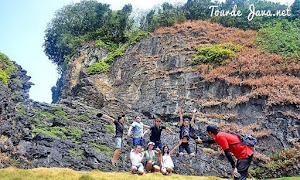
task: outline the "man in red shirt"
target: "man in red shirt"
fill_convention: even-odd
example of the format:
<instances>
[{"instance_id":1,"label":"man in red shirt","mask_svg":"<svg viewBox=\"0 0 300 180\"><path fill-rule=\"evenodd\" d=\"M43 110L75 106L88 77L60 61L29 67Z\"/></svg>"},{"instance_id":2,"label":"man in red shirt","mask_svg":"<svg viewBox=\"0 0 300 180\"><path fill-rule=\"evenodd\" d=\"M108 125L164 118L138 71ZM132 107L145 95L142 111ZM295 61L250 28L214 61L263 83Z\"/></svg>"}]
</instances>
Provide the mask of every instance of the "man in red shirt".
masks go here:
<instances>
[{"instance_id":1,"label":"man in red shirt","mask_svg":"<svg viewBox=\"0 0 300 180\"><path fill-rule=\"evenodd\" d=\"M199 137L197 141L199 143L206 143L210 144L215 143L215 142L219 144L224 151L227 158L230 162L233 169L232 174L235 180L244 180L247 178L248 174L248 169L252 161L254 152L252 148L249 146L243 144L238 136L234 134L223 132L219 132L219 131L216 125L208 125L207 128L207 132L209 136L214 139L202 141ZM230 152L235 156L237 160L237 161L236 165L230 153Z\"/></svg>"}]
</instances>

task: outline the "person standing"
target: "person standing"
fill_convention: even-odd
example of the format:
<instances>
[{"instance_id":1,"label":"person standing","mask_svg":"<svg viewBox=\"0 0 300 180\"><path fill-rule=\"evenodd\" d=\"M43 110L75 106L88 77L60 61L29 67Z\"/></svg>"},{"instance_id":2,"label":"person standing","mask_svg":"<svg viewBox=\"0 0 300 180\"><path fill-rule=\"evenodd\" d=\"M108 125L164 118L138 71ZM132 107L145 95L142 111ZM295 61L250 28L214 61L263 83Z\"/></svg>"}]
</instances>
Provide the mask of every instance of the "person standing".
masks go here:
<instances>
[{"instance_id":1,"label":"person standing","mask_svg":"<svg viewBox=\"0 0 300 180\"><path fill-rule=\"evenodd\" d=\"M153 150L154 148L154 150L158 147L161 151L162 149L161 138L161 134L163 129L167 129L166 130L174 135L175 133L169 128L165 126L161 125L161 120L160 118L156 118L155 121L155 125L150 127L151 128L147 130L146 133L151 130L150 141L155 143Z\"/></svg>"},{"instance_id":2,"label":"person standing","mask_svg":"<svg viewBox=\"0 0 300 180\"><path fill-rule=\"evenodd\" d=\"M210 144L214 143L218 143L221 147L225 153L225 155L229 161L232 167L232 174L235 180L246 180L246 179L248 175L248 170L253 159L254 150L249 146L242 143L241 139L236 135L231 133L221 132L219 130L216 125L211 124L207 126L207 132L208 134L212 139L202 141L198 136L198 138L197 142L200 143L206 143ZM236 157L237 161L237 163L236 164L234 160L230 153L230 152Z\"/></svg>"},{"instance_id":3,"label":"person standing","mask_svg":"<svg viewBox=\"0 0 300 180\"><path fill-rule=\"evenodd\" d=\"M149 129L150 127L146 125L145 125L141 122L141 118L138 116L137 118L136 116L135 122L133 122L129 128L128 133L128 135L129 137L133 128L133 146L135 147L137 145L141 145L143 147L144 142L143 141L144 133L145 135L143 128L145 128Z\"/></svg>"},{"instance_id":4,"label":"person standing","mask_svg":"<svg viewBox=\"0 0 300 180\"><path fill-rule=\"evenodd\" d=\"M98 112L97 117L101 118L101 117L105 118L109 120L115 124L116 133L115 138L115 148L116 148L114 152L112 160L111 159L112 165L116 166L117 159L123 147L123 139L122 141L124 128L125 119L125 115L120 116L119 115L118 120L116 120L107 115L100 113L99 114Z\"/></svg>"},{"instance_id":5,"label":"person standing","mask_svg":"<svg viewBox=\"0 0 300 180\"><path fill-rule=\"evenodd\" d=\"M196 111L196 109L194 109L192 119L190 124L188 118L183 119L185 120L183 122L182 109L183 108L179 107L178 110L180 118L179 127L180 125L180 140L182 140L182 142L180 146L179 147L179 156L183 156L183 153L184 149L186 150L188 154L192 157L196 156L195 155L192 151L189 145L189 141L191 138L191 130L194 124L195 115Z\"/></svg>"}]
</instances>

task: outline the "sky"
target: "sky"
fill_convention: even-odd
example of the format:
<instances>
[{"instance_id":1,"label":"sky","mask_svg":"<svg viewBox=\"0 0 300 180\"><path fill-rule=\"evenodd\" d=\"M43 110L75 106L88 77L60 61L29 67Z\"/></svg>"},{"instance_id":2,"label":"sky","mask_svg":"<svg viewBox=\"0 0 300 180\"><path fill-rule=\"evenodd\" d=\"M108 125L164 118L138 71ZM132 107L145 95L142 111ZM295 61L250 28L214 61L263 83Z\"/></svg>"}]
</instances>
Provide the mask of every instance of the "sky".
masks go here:
<instances>
[{"instance_id":1,"label":"sky","mask_svg":"<svg viewBox=\"0 0 300 180\"><path fill-rule=\"evenodd\" d=\"M31 87L29 94L31 99L42 102L51 103L52 100L51 87L55 85L59 76L56 69L56 65L52 64L45 54L44 52L43 45L46 26L54 17L56 11L66 5L73 3L80 2L80 0L0 0L0 51L8 56L11 60L15 61L27 71L27 75L31 76L31 80L35 85ZM132 4L134 9L147 10L158 4L160 4L166 1L170 3L183 3L188 0L97 0L100 2L110 4L112 10L119 10L126 4ZM278 2L292 4L295 0L273 0L274 2Z\"/></svg>"}]
</instances>

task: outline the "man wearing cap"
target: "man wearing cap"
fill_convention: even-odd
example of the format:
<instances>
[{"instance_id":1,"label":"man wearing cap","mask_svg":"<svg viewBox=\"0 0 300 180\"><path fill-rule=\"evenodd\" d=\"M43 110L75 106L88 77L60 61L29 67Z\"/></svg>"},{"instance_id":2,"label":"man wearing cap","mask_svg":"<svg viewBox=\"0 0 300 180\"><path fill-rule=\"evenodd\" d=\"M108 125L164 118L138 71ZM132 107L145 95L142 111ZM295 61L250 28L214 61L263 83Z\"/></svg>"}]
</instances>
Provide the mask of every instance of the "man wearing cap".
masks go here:
<instances>
[{"instance_id":1,"label":"man wearing cap","mask_svg":"<svg viewBox=\"0 0 300 180\"><path fill-rule=\"evenodd\" d=\"M112 163L112 165L116 166L116 164L118 156L121 151L123 145L122 140L124 128L125 115L120 116L119 115L118 120L116 120L109 116L98 112L97 117L101 118L101 117L105 118L109 120L115 124L116 133L115 138L115 149L113 157L111 161Z\"/></svg>"},{"instance_id":2,"label":"man wearing cap","mask_svg":"<svg viewBox=\"0 0 300 180\"><path fill-rule=\"evenodd\" d=\"M150 140L150 141L155 143L154 148L155 150L157 147L161 150L162 150L161 137L161 133L163 129L165 129L169 132L171 132L174 136L175 132L174 134L171 129L165 126L161 125L161 120L160 118L156 118L155 121L155 125L150 127L151 128L146 131L146 132L151 131Z\"/></svg>"},{"instance_id":3,"label":"man wearing cap","mask_svg":"<svg viewBox=\"0 0 300 180\"><path fill-rule=\"evenodd\" d=\"M244 180L247 178L248 174L248 170L251 163L253 159L253 153L254 153L253 149L249 146L243 144L238 136L234 134L223 132L219 132L219 130L216 125L208 125L207 128L207 132L209 136L214 139L206 140L202 141L199 137L197 141L199 143L206 143L210 144L214 143L218 143L224 151L227 158L230 162L233 170L232 174L235 180ZM230 153L230 152L235 156L237 160L237 161L236 165L235 163Z\"/></svg>"},{"instance_id":4,"label":"man wearing cap","mask_svg":"<svg viewBox=\"0 0 300 180\"><path fill-rule=\"evenodd\" d=\"M183 119L185 120L183 122L182 109L183 108L179 107L178 110L180 118L180 124L179 122L180 130L180 140L182 140L182 142L180 146L179 147L179 156L183 156L183 154L184 148L190 156L193 157L195 156L190 147L189 146L189 141L191 137L190 138L191 129L194 124L194 122L196 110L194 109L192 117L191 123L189 123L189 119L187 118Z\"/></svg>"}]
</instances>

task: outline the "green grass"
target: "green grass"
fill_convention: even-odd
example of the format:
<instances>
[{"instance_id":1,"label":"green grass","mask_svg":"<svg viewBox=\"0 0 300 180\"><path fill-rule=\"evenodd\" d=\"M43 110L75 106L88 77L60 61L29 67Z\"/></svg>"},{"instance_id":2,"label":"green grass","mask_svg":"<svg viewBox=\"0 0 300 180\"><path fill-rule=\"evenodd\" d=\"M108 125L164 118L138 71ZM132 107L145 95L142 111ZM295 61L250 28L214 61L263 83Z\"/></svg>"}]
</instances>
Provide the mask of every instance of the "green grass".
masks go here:
<instances>
[{"instance_id":1,"label":"green grass","mask_svg":"<svg viewBox=\"0 0 300 180\"><path fill-rule=\"evenodd\" d=\"M94 148L94 152L95 151L99 153L105 154L106 156L111 157L113 156L113 149L108 146L104 144L91 143L91 144Z\"/></svg>"},{"instance_id":2,"label":"green grass","mask_svg":"<svg viewBox=\"0 0 300 180\"><path fill-rule=\"evenodd\" d=\"M73 149L69 149L68 152L70 153L70 157L74 158L78 160L82 160L83 150L76 148L71 148Z\"/></svg>"},{"instance_id":3,"label":"green grass","mask_svg":"<svg viewBox=\"0 0 300 180\"><path fill-rule=\"evenodd\" d=\"M58 139L69 139L76 143L81 141L81 136L83 133L83 131L75 127L62 127L56 126L54 127L33 127L33 132L37 134L39 133L43 133L46 134L51 137Z\"/></svg>"},{"instance_id":4,"label":"green grass","mask_svg":"<svg viewBox=\"0 0 300 180\"><path fill-rule=\"evenodd\" d=\"M51 108L51 109L55 115L57 115L61 118L66 121L70 121L69 120L67 117L67 113L63 111L63 108L59 106L55 106Z\"/></svg>"},{"instance_id":5,"label":"green grass","mask_svg":"<svg viewBox=\"0 0 300 180\"><path fill-rule=\"evenodd\" d=\"M169 180L174 180L172 179L181 180L221 180L221 178L211 176L207 177L195 176L187 176L183 175L173 174L169 176L164 176L160 173L150 173L143 175L133 175L128 172L103 172L98 170L94 170L90 172L88 171L75 171L70 169L64 168L39 168L24 170L26 169L18 169L12 167L4 169L0 169L0 179L3 180L113 180L111 179L118 180L162 180L160 179Z\"/></svg>"},{"instance_id":6,"label":"green grass","mask_svg":"<svg viewBox=\"0 0 300 180\"><path fill-rule=\"evenodd\" d=\"M104 125L106 128L107 132L111 132L111 133L115 134L115 127L114 129L113 125Z\"/></svg>"},{"instance_id":7,"label":"green grass","mask_svg":"<svg viewBox=\"0 0 300 180\"><path fill-rule=\"evenodd\" d=\"M89 119L90 117L90 116L86 114L82 114L82 115L77 116L74 118L72 119L75 121L85 121Z\"/></svg>"}]
</instances>

